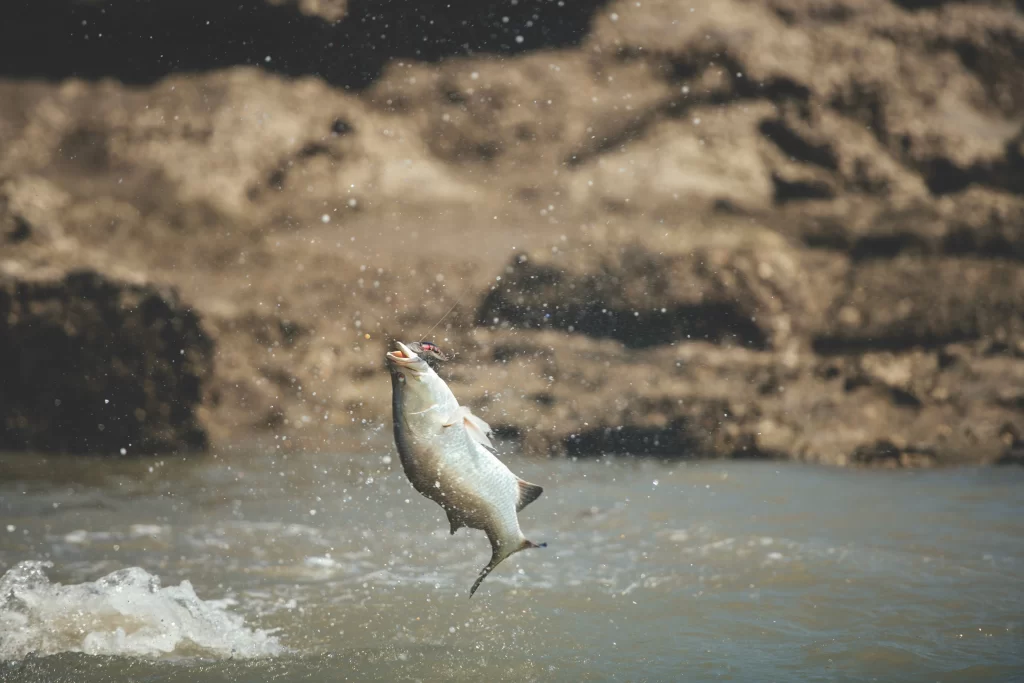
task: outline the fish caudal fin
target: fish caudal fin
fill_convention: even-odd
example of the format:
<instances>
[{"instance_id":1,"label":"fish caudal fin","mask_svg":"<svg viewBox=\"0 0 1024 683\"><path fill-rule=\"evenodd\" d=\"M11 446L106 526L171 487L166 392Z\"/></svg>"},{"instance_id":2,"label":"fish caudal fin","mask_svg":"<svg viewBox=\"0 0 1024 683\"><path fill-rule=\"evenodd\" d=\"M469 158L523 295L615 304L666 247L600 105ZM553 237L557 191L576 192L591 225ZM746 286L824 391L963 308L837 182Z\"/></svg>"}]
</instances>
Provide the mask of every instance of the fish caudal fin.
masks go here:
<instances>
[{"instance_id":1,"label":"fish caudal fin","mask_svg":"<svg viewBox=\"0 0 1024 683\"><path fill-rule=\"evenodd\" d=\"M494 553L489 563L481 570L481 571L470 590L469 596L472 597L482 582L491 571L506 558Z\"/></svg>"},{"instance_id":2,"label":"fish caudal fin","mask_svg":"<svg viewBox=\"0 0 1024 683\"><path fill-rule=\"evenodd\" d=\"M470 590L469 596L471 598L488 574L503 561L513 554L526 549L537 548L547 548L547 543L537 544L531 541L524 539L518 548L506 554L501 552L498 547L494 548L490 562L482 569L476 580Z\"/></svg>"},{"instance_id":3,"label":"fish caudal fin","mask_svg":"<svg viewBox=\"0 0 1024 683\"><path fill-rule=\"evenodd\" d=\"M542 494L543 490L541 486L530 483L520 479L518 481L518 495L516 507L516 511L519 512L529 504L534 501Z\"/></svg>"}]
</instances>

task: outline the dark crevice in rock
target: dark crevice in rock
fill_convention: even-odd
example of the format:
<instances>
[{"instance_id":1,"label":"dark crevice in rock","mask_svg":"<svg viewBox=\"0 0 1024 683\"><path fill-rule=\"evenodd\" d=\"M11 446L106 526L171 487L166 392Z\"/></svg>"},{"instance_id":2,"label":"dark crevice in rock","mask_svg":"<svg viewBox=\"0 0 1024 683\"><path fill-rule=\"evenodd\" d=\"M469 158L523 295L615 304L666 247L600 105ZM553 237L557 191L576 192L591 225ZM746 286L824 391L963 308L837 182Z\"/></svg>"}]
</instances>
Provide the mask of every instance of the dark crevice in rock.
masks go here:
<instances>
[{"instance_id":1,"label":"dark crevice in rock","mask_svg":"<svg viewBox=\"0 0 1024 683\"><path fill-rule=\"evenodd\" d=\"M644 348L684 341L705 341L715 343L733 343L761 350L769 348L770 344L763 331L736 307L721 303L677 307L664 311L633 312L609 309L598 302L591 305L547 308L511 306L496 289L485 299L478 316L478 326L492 326L495 318L514 327L530 329L552 329L567 330L593 337L614 339L631 348Z\"/></svg>"},{"instance_id":2,"label":"dark crevice in rock","mask_svg":"<svg viewBox=\"0 0 1024 683\"><path fill-rule=\"evenodd\" d=\"M519 426L508 424L492 424L492 434L497 439L517 441L522 438L522 430Z\"/></svg>"},{"instance_id":3,"label":"dark crevice in rock","mask_svg":"<svg viewBox=\"0 0 1024 683\"><path fill-rule=\"evenodd\" d=\"M977 231L970 228L957 228L949 232L945 237L942 244L942 252L951 256L973 255L985 258L998 259L1024 260L1024 243L1011 241L1005 237L997 235L991 236L980 235Z\"/></svg>"},{"instance_id":4,"label":"dark crevice in rock","mask_svg":"<svg viewBox=\"0 0 1024 683\"><path fill-rule=\"evenodd\" d=\"M187 0L138 3L116 2L71 2L67 0L38 0L20 5L19 19L0 22L0 76L57 80L73 77L90 79L115 78L127 83L150 83L175 72L196 72L250 64L287 76L318 75L335 85L362 89L377 79L386 63L398 57L426 61L481 52L506 55L578 44L588 32L593 14L606 3L602 0L558 3L545 0L522 0L512 3L489 0L429 0L400 9L376 0L350 0L345 17L335 23L301 13L292 5L275 5L259 0Z\"/></svg>"},{"instance_id":5,"label":"dark crevice in rock","mask_svg":"<svg viewBox=\"0 0 1024 683\"><path fill-rule=\"evenodd\" d=\"M871 352L890 351L908 351L916 348L923 349L937 349L950 344L974 341L980 338L980 334L969 335L965 334L956 336L932 336L926 337L914 335L886 336L871 338L854 337L839 335L821 335L812 340L812 347L815 353L826 356L841 355L853 355Z\"/></svg>"},{"instance_id":6,"label":"dark crevice in rock","mask_svg":"<svg viewBox=\"0 0 1024 683\"><path fill-rule=\"evenodd\" d=\"M845 392L851 393L861 388L877 386L884 390L893 403L898 406L916 409L922 407L923 403L919 398L912 393L901 388L878 384L866 377L860 376L849 377L844 380L843 387Z\"/></svg>"},{"instance_id":7,"label":"dark crevice in rock","mask_svg":"<svg viewBox=\"0 0 1024 683\"><path fill-rule=\"evenodd\" d=\"M937 196L957 193L964 190L973 184L992 188L1015 194L1024 193L1024 129L1006 144L1004 156L997 161L986 163L977 163L965 168L959 167L947 158L939 157L917 165L930 192Z\"/></svg>"},{"instance_id":8,"label":"dark crevice in rock","mask_svg":"<svg viewBox=\"0 0 1024 683\"><path fill-rule=\"evenodd\" d=\"M858 389L869 385L870 384L864 377L847 377L843 383L843 390L848 393L852 392Z\"/></svg>"},{"instance_id":9,"label":"dark crevice in rock","mask_svg":"<svg viewBox=\"0 0 1024 683\"><path fill-rule=\"evenodd\" d=\"M1014 465L1024 467L1024 441L1010 448L1008 448L1006 452L995 464L999 466L1012 466Z\"/></svg>"},{"instance_id":10,"label":"dark crevice in rock","mask_svg":"<svg viewBox=\"0 0 1024 683\"><path fill-rule=\"evenodd\" d=\"M866 235L852 240L840 227L833 229L818 230L801 234L798 239L808 248L847 253L854 262L890 259L909 254L917 256L938 255L1012 261L1024 261L1024 245L1000 235L984 235L972 228L965 227L952 229L937 243L916 234L903 232L885 235Z\"/></svg>"},{"instance_id":11,"label":"dark crevice in rock","mask_svg":"<svg viewBox=\"0 0 1024 683\"><path fill-rule=\"evenodd\" d=\"M810 98L811 93L808 87L788 78L780 76L767 81L757 82L741 79L739 91L743 96L752 98L757 97L764 97L776 102L791 100L799 102L807 102Z\"/></svg>"},{"instance_id":12,"label":"dark crevice in rock","mask_svg":"<svg viewBox=\"0 0 1024 683\"><path fill-rule=\"evenodd\" d=\"M579 166L599 155L618 148L643 137L644 133L663 116L669 119L682 119L695 106L701 104L724 105L744 99L766 98L775 102L796 102L801 110L811 95L804 86L784 78L757 83L730 76L733 80L731 86L724 92L673 98L654 108L638 115L619 130L604 136L593 144L572 152L564 162L571 167ZM832 150L826 147L818 148L805 142L786 128L787 133L779 133L781 142L776 140L778 145L805 146L798 150L808 155L808 161L835 170L838 163ZM705 68L708 62L690 61L673 61L671 81L681 81L698 75L698 68ZM742 71L742 65L718 54L717 58L726 73L732 74ZM800 155L784 149L789 154Z\"/></svg>"},{"instance_id":13,"label":"dark crevice in rock","mask_svg":"<svg viewBox=\"0 0 1024 683\"><path fill-rule=\"evenodd\" d=\"M893 401L896 405L914 408L919 408L923 406L922 401L912 393L908 391L894 387L889 387L890 393Z\"/></svg>"},{"instance_id":14,"label":"dark crevice in rock","mask_svg":"<svg viewBox=\"0 0 1024 683\"><path fill-rule=\"evenodd\" d=\"M833 97L829 103L831 107L847 116L863 123L882 146L889 147L889 134L885 110L884 100L885 94L879 91L877 87L867 85L857 82L852 82L849 90Z\"/></svg>"},{"instance_id":15,"label":"dark crevice in rock","mask_svg":"<svg viewBox=\"0 0 1024 683\"><path fill-rule=\"evenodd\" d=\"M856 16L857 12L853 8L840 5L812 5L801 9L807 14L803 16L792 9L787 7L776 7L772 9L778 17L788 25L793 26L798 25L805 17L824 24L839 23L846 21Z\"/></svg>"},{"instance_id":16,"label":"dark crevice in rock","mask_svg":"<svg viewBox=\"0 0 1024 683\"><path fill-rule=\"evenodd\" d=\"M642 115L638 115L634 120L620 130L606 136L587 148L576 151L569 155L565 162L570 167L580 166L591 159L609 151L623 146L634 140L639 139L656 119L656 111L652 111Z\"/></svg>"},{"instance_id":17,"label":"dark crevice in rock","mask_svg":"<svg viewBox=\"0 0 1024 683\"><path fill-rule=\"evenodd\" d=\"M938 41L938 47L950 48L958 55L963 66L977 76L986 90L990 100L996 104L1008 118L1014 118L1024 102L1021 90L1022 67L1024 67L1024 43L1008 25L1003 31L988 29L986 38L990 43L983 48L966 37ZM1018 0L1018 11L1024 12L1024 0Z\"/></svg>"},{"instance_id":18,"label":"dark crevice in rock","mask_svg":"<svg viewBox=\"0 0 1024 683\"><path fill-rule=\"evenodd\" d=\"M810 96L809 89L784 77L762 82L755 82L731 76L732 80L731 86L724 91L703 95L694 94L686 97L675 97L650 110L637 115L634 119L620 129L602 137L599 141L571 153L564 163L571 167L579 166L599 155L623 146L642 137L648 129L663 117L674 120L684 118L693 107L701 104L726 105L740 100L766 98L774 102L796 103L798 111L803 111ZM699 68L706 68L709 60L715 59L722 64L725 73L732 74L742 71L743 67L739 62L717 55L705 57L708 61L692 60L672 62L670 81L682 81L697 76ZM815 147L798 138L788 130L790 138L796 138L796 143L780 133L780 146L787 144L802 144L811 151L800 149L809 156L808 161L835 170L838 164L831 149Z\"/></svg>"},{"instance_id":19,"label":"dark crevice in rock","mask_svg":"<svg viewBox=\"0 0 1024 683\"><path fill-rule=\"evenodd\" d=\"M947 159L939 158L926 164L920 169L929 190L933 195L941 195L950 194L962 191L973 182L985 180L981 174L971 172L956 166Z\"/></svg>"},{"instance_id":20,"label":"dark crevice in rock","mask_svg":"<svg viewBox=\"0 0 1024 683\"><path fill-rule=\"evenodd\" d=\"M343 118L336 118L332 123L330 130L331 134L335 136L343 136L353 132L354 130L353 125Z\"/></svg>"},{"instance_id":21,"label":"dark crevice in rock","mask_svg":"<svg viewBox=\"0 0 1024 683\"><path fill-rule=\"evenodd\" d=\"M835 190L824 182L808 180L787 180L773 172L772 179L774 186L774 201L778 204L784 204L792 201L826 199L831 199L835 197Z\"/></svg>"},{"instance_id":22,"label":"dark crevice in rock","mask_svg":"<svg viewBox=\"0 0 1024 683\"><path fill-rule=\"evenodd\" d=\"M732 459L741 460L783 460L790 459L790 454L782 451L765 448L759 445L754 434L747 433L740 436L737 443L729 453L728 457Z\"/></svg>"},{"instance_id":23,"label":"dark crevice in rock","mask_svg":"<svg viewBox=\"0 0 1024 683\"><path fill-rule=\"evenodd\" d=\"M918 235L902 232L886 235L869 235L857 239L849 250L850 256L854 261L860 261L872 259L890 259L908 252L929 253L928 244Z\"/></svg>"},{"instance_id":24,"label":"dark crevice in rock","mask_svg":"<svg viewBox=\"0 0 1024 683\"><path fill-rule=\"evenodd\" d=\"M602 427L594 429L570 436L565 443L566 453L571 456L584 457L596 457L608 454L627 454L637 456L682 458L694 458L703 457L700 441L691 432L685 420L662 428L634 426Z\"/></svg>"},{"instance_id":25,"label":"dark crevice in rock","mask_svg":"<svg viewBox=\"0 0 1024 683\"><path fill-rule=\"evenodd\" d=\"M21 242L26 240L32 236L32 225L20 215L16 215L11 218L13 224L10 230L7 234L7 238L10 242L15 243Z\"/></svg>"},{"instance_id":26,"label":"dark crevice in rock","mask_svg":"<svg viewBox=\"0 0 1024 683\"><path fill-rule=\"evenodd\" d=\"M770 140L786 154L795 160L810 163L832 171L838 170L838 160L834 151L829 145L816 145L805 140L780 120L765 120L759 126L760 132Z\"/></svg>"},{"instance_id":27,"label":"dark crevice in rock","mask_svg":"<svg viewBox=\"0 0 1024 683\"><path fill-rule=\"evenodd\" d=\"M894 4L909 10L933 9L949 3L951 0L894 0Z\"/></svg>"},{"instance_id":28,"label":"dark crevice in rock","mask_svg":"<svg viewBox=\"0 0 1024 683\"><path fill-rule=\"evenodd\" d=\"M853 462L858 464L869 465L901 466L912 463L920 465L922 461L933 462L937 456L932 448L901 448L891 441L886 439L881 439L874 443L858 446L853 452L850 457Z\"/></svg>"},{"instance_id":29,"label":"dark crevice in rock","mask_svg":"<svg viewBox=\"0 0 1024 683\"><path fill-rule=\"evenodd\" d=\"M699 77L701 73L710 68L719 68L728 80L728 86L725 90L714 93L709 97L695 94L688 100L677 102L681 104L693 104L702 101L711 104L722 104L740 99L768 99L775 102L807 103L812 94L808 87L785 76L779 76L763 81L756 81L740 76L747 69L741 62L728 53L717 49L707 51L703 50L683 56L674 57L669 62L668 80L674 83L690 81Z\"/></svg>"},{"instance_id":30,"label":"dark crevice in rock","mask_svg":"<svg viewBox=\"0 0 1024 683\"><path fill-rule=\"evenodd\" d=\"M807 232L800 236L801 241L809 248L836 251L847 251L850 247L850 241L843 227L838 225L822 225L820 229L811 232Z\"/></svg>"},{"instance_id":31,"label":"dark crevice in rock","mask_svg":"<svg viewBox=\"0 0 1024 683\"><path fill-rule=\"evenodd\" d=\"M915 11L920 10L936 9L948 5L958 5L960 4L977 6L994 5L999 4L998 0L958 0L893 0L895 4L907 10ZM1019 11L1024 11L1024 0L1016 0L1016 6Z\"/></svg>"}]
</instances>

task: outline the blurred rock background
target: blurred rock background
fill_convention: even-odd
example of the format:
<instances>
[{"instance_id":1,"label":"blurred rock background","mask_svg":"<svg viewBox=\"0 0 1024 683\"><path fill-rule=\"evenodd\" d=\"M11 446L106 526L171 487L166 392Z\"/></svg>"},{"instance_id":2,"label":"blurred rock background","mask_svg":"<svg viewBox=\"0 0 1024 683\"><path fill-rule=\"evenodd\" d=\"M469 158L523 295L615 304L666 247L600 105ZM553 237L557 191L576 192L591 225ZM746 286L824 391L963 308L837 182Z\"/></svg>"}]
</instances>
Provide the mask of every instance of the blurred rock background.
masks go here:
<instances>
[{"instance_id":1,"label":"blurred rock background","mask_svg":"<svg viewBox=\"0 0 1024 683\"><path fill-rule=\"evenodd\" d=\"M285 437L298 448L336 448L390 430L390 385L381 357L390 338L418 339L454 305L430 338L459 357L444 370L459 398L529 452L587 456L608 452L669 457L775 457L828 463L896 466L1019 461L1024 455L1024 6L1019 1L723 0L392 2L384 0L152 0L45 0L0 25L0 448L139 453L226 445L256 436Z\"/></svg>"}]
</instances>

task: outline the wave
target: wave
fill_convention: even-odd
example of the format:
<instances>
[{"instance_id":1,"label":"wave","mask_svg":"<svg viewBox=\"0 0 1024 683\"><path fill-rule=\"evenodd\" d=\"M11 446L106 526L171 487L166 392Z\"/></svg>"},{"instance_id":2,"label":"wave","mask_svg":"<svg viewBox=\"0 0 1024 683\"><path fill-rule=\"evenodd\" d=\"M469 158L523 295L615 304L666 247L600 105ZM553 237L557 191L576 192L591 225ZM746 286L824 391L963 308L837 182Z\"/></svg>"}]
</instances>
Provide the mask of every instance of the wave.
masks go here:
<instances>
[{"instance_id":1,"label":"wave","mask_svg":"<svg viewBox=\"0 0 1024 683\"><path fill-rule=\"evenodd\" d=\"M25 561L15 566L0 578L0 661L21 659L29 655L49 655L66 652L78 652L96 655L119 655L149 657L188 656L247 658L275 655L284 651L274 632L246 627L243 617L228 611L231 600L205 601L198 597L188 580L177 586L161 587L159 578L138 567L118 570L93 582L68 585L50 582L45 571L53 566L51 562Z\"/></svg>"}]
</instances>

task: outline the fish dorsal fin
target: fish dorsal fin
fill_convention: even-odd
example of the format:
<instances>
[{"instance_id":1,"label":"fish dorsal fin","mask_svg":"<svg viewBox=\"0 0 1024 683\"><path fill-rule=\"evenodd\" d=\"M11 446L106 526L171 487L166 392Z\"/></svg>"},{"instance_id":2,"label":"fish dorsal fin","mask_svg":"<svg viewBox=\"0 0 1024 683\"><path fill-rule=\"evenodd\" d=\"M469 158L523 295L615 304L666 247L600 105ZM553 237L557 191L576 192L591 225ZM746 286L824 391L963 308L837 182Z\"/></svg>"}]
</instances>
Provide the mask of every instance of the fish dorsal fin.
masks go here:
<instances>
[{"instance_id":1,"label":"fish dorsal fin","mask_svg":"<svg viewBox=\"0 0 1024 683\"><path fill-rule=\"evenodd\" d=\"M453 414L447 419L443 425L445 427L450 427L462 421L465 425L468 433L473 440L493 450L493 446L488 436L492 433L491 428L487 422L473 414L471 410L465 406L459 406Z\"/></svg>"},{"instance_id":2,"label":"fish dorsal fin","mask_svg":"<svg viewBox=\"0 0 1024 683\"><path fill-rule=\"evenodd\" d=\"M542 486L536 485L518 478L518 496L516 508L518 512L535 500L542 494L543 490Z\"/></svg>"}]
</instances>

